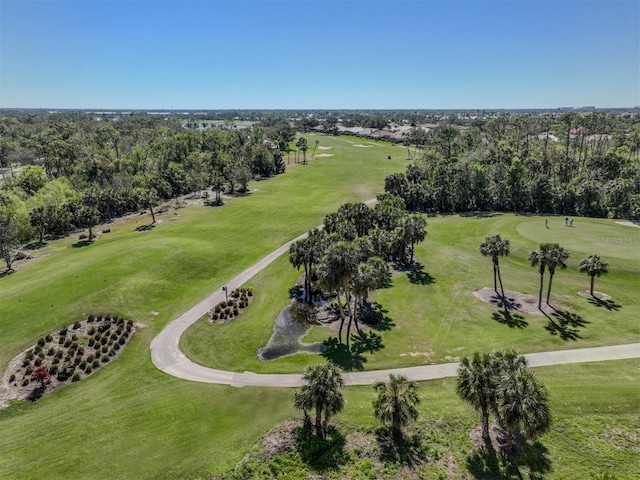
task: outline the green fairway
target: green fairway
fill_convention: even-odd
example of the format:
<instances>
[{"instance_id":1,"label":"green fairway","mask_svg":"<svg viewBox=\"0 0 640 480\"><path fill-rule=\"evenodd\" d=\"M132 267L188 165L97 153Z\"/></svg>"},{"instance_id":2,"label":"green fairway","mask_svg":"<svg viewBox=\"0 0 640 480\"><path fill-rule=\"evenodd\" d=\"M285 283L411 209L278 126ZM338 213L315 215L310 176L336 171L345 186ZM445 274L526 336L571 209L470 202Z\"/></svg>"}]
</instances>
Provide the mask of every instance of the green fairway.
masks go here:
<instances>
[{"instance_id":1,"label":"green fairway","mask_svg":"<svg viewBox=\"0 0 640 480\"><path fill-rule=\"evenodd\" d=\"M525 217L508 214L497 214L486 218L451 216L430 218L427 240L416 248L416 256L432 280L414 283L405 272L394 277L391 287L375 293L374 300L384 306L394 325L390 330L379 332L384 348L372 354L365 354L364 369L389 368L452 361L476 351L510 347L524 353L635 342L640 339L640 326L636 318L640 303L636 293L640 288L640 260L631 253L624 259L617 255L608 256L606 248L598 249L597 241L604 236L611 238L623 236L631 228L615 224L612 220L580 219L579 226L557 228L559 235L552 237L545 231L543 217ZM288 301L286 293L298 274L284 256L250 282L257 293L257 301L239 318L228 324L211 324L204 320L197 322L183 335L181 346L191 359L203 365L236 371L275 372L298 372L301 366L317 362L313 355L296 355L267 362L257 360L256 350L265 345L271 335L275 318ZM500 233L511 240L511 255L500 262L505 288L536 295L539 281L537 270L530 267L526 259L528 251L544 241L556 241L563 245L571 241L568 269L556 272L552 297L575 323L563 331L549 330L552 325L545 316L522 315L520 328L512 328L492 318L500 311L471 295L474 289L493 286L491 260L480 255L477 247L489 233ZM610 262L610 274L597 279L595 288L611 295L614 309L594 305L576 293L589 287L589 277L578 270L579 261L592 253L599 253ZM304 341L323 341L337 332L314 326ZM572 238L577 227L584 233L578 238Z\"/></svg>"},{"instance_id":2,"label":"green fairway","mask_svg":"<svg viewBox=\"0 0 640 480\"><path fill-rule=\"evenodd\" d=\"M189 479L220 473L232 467L270 427L294 415L290 389L234 388L183 381L158 371L150 361L149 342L167 323L284 242L321 223L323 217L344 202L366 200L383 191L384 176L405 169L404 148L381 143L369 148L353 147L362 140L307 135L310 146L317 137L329 157L310 159L308 165L290 164L284 176L250 184L251 195L228 199L222 208L191 206L157 216L160 221L150 232L136 232L134 228L149 223L148 216L132 216L109 225L110 231L89 247L74 248L78 236L55 241L33 254L39 258L18 265L18 272L0 279L0 370L14 356L42 336L91 313L112 313L145 324L119 359L86 380L63 388L32 404L20 401L0 413L0 479L88 479L92 478ZM592 232L580 242L563 225L557 224L563 238L544 238L543 217L498 215L485 218L450 216L430 218L426 241L415 252L434 282L412 283L406 273L394 277L391 288L377 291L374 298L386 308L394 326L380 333L384 349L366 355L365 369L443 362L482 349L513 347L521 352L573 348L638 341L640 330L637 320L640 264L633 249L599 249L597 239L633 236L637 230L606 220L576 219L574 231ZM620 461L622 474L637 474L629 459L634 447L626 432L638 430L637 360L545 368L538 371L551 392L557 427L542 440L553 458L552 478L569 478L576 460L586 465L580 473L588 474L592 466ZM277 314L287 303L287 291L298 275L284 255L251 281L257 297L242 316L223 326L198 321L180 343L193 360L220 368L266 372L299 372L303 366L323 360L314 355L299 355L262 363L254 355L269 340ZM568 270L556 273L553 298L585 321L574 340L564 340L546 330L546 318L527 315L525 328L511 328L492 319L493 308L472 296L472 289L492 285L491 261L478 253L479 244L487 233L500 233L512 240L512 255L501 262L505 288L536 294L538 276L526 261L526 253L541 241L557 241L572 251ZM450 445L460 463L470 448L468 431L479 419L453 395L453 379L422 384L422 419L452 425ZM609 294L619 309L594 306L575 292L589 288L589 277L577 272L577 262L593 252L610 261L610 274L596 280L596 289ZM372 426L370 387L347 388L347 407L337 420L363 429ZM621 448L605 443L614 428L625 434ZM304 341L326 339L328 331L314 327Z\"/></svg>"}]
</instances>

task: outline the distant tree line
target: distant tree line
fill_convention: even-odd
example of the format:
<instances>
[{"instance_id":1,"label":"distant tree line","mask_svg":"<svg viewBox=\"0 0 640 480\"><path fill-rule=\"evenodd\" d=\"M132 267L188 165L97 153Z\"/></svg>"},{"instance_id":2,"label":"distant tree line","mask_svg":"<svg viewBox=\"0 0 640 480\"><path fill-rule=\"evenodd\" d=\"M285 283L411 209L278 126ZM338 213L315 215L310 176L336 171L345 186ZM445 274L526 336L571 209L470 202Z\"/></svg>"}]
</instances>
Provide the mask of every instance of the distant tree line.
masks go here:
<instances>
[{"instance_id":1,"label":"distant tree line","mask_svg":"<svg viewBox=\"0 0 640 480\"><path fill-rule=\"evenodd\" d=\"M462 129L450 125L442 126L431 132L411 133L406 141L418 154L415 161L407 167L406 172L389 175L385 181L385 191L403 198L409 210L427 212L456 212L492 210L640 219L640 125L630 123L622 118L596 112L581 116L572 111L559 116L545 115L531 118L503 116Z\"/></svg>"}]
</instances>

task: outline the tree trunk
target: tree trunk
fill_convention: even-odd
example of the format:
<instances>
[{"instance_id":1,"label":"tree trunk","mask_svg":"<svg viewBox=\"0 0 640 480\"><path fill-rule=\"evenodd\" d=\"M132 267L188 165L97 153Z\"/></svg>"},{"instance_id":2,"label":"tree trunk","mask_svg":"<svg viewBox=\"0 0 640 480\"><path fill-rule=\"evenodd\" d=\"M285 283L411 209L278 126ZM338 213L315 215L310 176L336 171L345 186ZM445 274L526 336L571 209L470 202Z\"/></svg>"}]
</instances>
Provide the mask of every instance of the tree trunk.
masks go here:
<instances>
[{"instance_id":1,"label":"tree trunk","mask_svg":"<svg viewBox=\"0 0 640 480\"><path fill-rule=\"evenodd\" d=\"M546 301L547 305L549 305L552 282L554 274L550 272L548 288L547 292L547 296Z\"/></svg>"},{"instance_id":2,"label":"tree trunk","mask_svg":"<svg viewBox=\"0 0 640 480\"><path fill-rule=\"evenodd\" d=\"M93 235L92 228L91 226L88 227L89 231L89 234L88 241L91 241L93 239Z\"/></svg>"},{"instance_id":3,"label":"tree trunk","mask_svg":"<svg viewBox=\"0 0 640 480\"><path fill-rule=\"evenodd\" d=\"M502 302L504 307L505 313L506 313L508 309L507 306L507 300L504 291L503 284L501 279L501 275L499 265L497 262L496 267L498 280L500 284L502 298Z\"/></svg>"},{"instance_id":4,"label":"tree trunk","mask_svg":"<svg viewBox=\"0 0 640 480\"><path fill-rule=\"evenodd\" d=\"M593 298L594 296L594 285L595 275L591 275L590 288L590 294Z\"/></svg>"},{"instance_id":5,"label":"tree trunk","mask_svg":"<svg viewBox=\"0 0 640 480\"><path fill-rule=\"evenodd\" d=\"M320 408L316 408L316 413L315 426L317 435L321 438L324 438L324 434L322 426L322 409Z\"/></svg>"},{"instance_id":6,"label":"tree trunk","mask_svg":"<svg viewBox=\"0 0 640 480\"><path fill-rule=\"evenodd\" d=\"M150 213L152 217L152 225L156 223L155 215L153 210L153 206L151 205L149 205Z\"/></svg>"},{"instance_id":7,"label":"tree trunk","mask_svg":"<svg viewBox=\"0 0 640 480\"><path fill-rule=\"evenodd\" d=\"M494 284L494 290L496 294L500 294L499 293L497 289L497 271L496 262L494 258L493 264L493 268Z\"/></svg>"},{"instance_id":8,"label":"tree trunk","mask_svg":"<svg viewBox=\"0 0 640 480\"><path fill-rule=\"evenodd\" d=\"M340 292L338 289L337 295L337 299L340 318L341 324L340 322L339 337L339 343L342 344L342 333L344 322L344 315L341 304L340 299Z\"/></svg>"},{"instance_id":9,"label":"tree trunk","mask_svg":"<svg viewBox=\"0 0 640 480\"><path fill-rule=\"evenodd\" d=\"M482 411L482 436L486 443L488 444L490 443L489 424L489 414L487 410L483 408Z\"/></svg>"},{"instance_id":10,"label":"tree trunk","mask_svg":"<svg viewBox=\"0 0 640 480\"><path fill-rule=\"evenodd\" d=\"M538 309L541 310L541 306L543 291L543 283L544 275L542 272L540 275L540 281L539 296Z\"/></svg>"}]
</instances>

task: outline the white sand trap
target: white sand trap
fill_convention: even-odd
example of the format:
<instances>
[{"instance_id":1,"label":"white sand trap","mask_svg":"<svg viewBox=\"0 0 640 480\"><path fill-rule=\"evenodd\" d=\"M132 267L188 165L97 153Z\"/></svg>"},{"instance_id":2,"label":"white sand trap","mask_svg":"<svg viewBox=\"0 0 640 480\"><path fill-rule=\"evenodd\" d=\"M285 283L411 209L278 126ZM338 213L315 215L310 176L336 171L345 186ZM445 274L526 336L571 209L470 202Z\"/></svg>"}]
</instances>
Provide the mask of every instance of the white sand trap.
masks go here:
<instances>
[{"instance_id":1,"label":"white sand trap","mask_svg":"<svg viewBox=\"0 0 640 480\"><path fill-rule=\"evenodd\" d=\"M316 154L315 157L331 157L335 155L333 154L324 153L322 154Z\"/></svg>"},{"instance_id":2,"label":"white sand trap","mask_svg":"<svg viewBox=\"0 0 640 480\"><path fill-rule=\"evenodd\" d=\"M615 223L626 226L639 227L640 227L640 224L629 221L616 221Z\"/></svg>"},{"instance_id":3,"label":"white sand trap","mask_svg":"<svg viewBox=\"0 0 640 480\"><path fill-rule=\"evenodd\" d=\"M371 145L366 145L358 144L354 144L353 147L367 148L371 148L373 146Z\"/></svg>"},{"instance_id":4,"label":"white sand trap","mask_svg":"<svg viewBox=\"0 0 640 480\"><path fill-rule=\"evenodd\" d=\"M321 150L329 150L333 148L334 147L326 146L318 146L318 149Z\"/></svg>"}]
</instances>

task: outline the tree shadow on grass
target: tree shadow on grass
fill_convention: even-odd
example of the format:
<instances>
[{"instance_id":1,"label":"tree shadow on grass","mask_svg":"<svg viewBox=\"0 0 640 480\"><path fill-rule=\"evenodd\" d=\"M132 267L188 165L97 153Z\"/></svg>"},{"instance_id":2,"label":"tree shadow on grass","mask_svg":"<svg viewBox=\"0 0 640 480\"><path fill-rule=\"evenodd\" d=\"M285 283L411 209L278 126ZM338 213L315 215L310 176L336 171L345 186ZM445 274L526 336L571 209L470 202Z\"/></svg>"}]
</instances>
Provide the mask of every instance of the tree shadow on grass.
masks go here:
<instances>
[{"instance_id":1,"label":"tree shadow on grass","mask_svg":"<svg viewBox=\"0 0 640 480\"><path fill-rule=\"evenodd\" d=\"M407 274L409 281L414 284L425 285L430 285L435 283L435 278L428 273L424 270L424 266L421 263L417 262L412 266L411 266Z\"/></svg>"},{"instance_id":2,"label":"tree shadow on grass","mask_svg":"<svg viewBox=\"0 0 640 480\"><path fill-rule=\"evenodd\" d=\"M556 311L552 315L552 317L543 312L549 321L548 325L544 327L553 335L557 335L564 341L575 341L582 338L579 333L581 327L583 327L590 323L579 315L568 311L553 309Z\"/></svg>"},{"instance_id":3,"label":"tree shadow on grass","mask_svg":"<svg viewBox=\"0 0 640 480\"><path fill-rule=\"evenodd\" d=\"M347 348L346 344L340 343L337 337L330 337L322 343L325 349L321 354L324 357L330 362L346 371L351 371L356 370L360 371L364 369L364 364L367 360L362 354L351 349Z\"/></svg>"},{"instance_id":4,"label":"tree shadow on grass","mask_svg":"<svg viewBox=\"0 0 640 480\"><path fill-rule=\"evenodd\" d=\"M152 222L152 224L144 225L139 226L135 228L136 233L137 232L140 232L149 231L156 227L155 226Z\"/></svg>"},{"instance_id":5,"label":"tree shadow on grass","mask_svg":"<svg viewBox=\"0 0 640 480\"><path fill-rule=\"evenodd\" d=\"M378 334L370 330L367 332L361 331L351 335L351 344L350 348L352 353L359 354L367 352L372 354L384 348L382 341L382 337Z\"/></svg>"},{"instance_id":6,"label":"tree shadow on grass","mask_svg":"<svg viewBox=\"0 0 640 480\"><path fill-rule=\"evenodd\" d=\"M324 440L313 433L312 429L300 426L294 428L293 435L296 449L304 463L317 472L321 472L332 469L336 469L348 460L348 456L345 450L346 440L343 434L331 425L326 428L326 435Z\"/></svg>"},{"instance_id":7,"label":"tree shadow on grass","mask_svg":"<svg viewBox=\"0 0 640 480\"><path fill-rule=\"evenodd\" d=\"M372 329L379 331L385 331L389 330L395 325L392 319L387 314L389 311L376 301L371 304L366 304L364 307L361 321Z\"/></svg>"},{"instance_id":8,"label":"tree shadow on grass","mask_svg":"<svg viewBox=\"0 0 640 480\"><path fill-rule=\"evenodd\" d=\"M508 480L523 479L525 475L519 470L524 467L528 470L528 479L543 480L545 474L551 470L551 461L548 456L548 450L541 442L537 441L532 444L525 443L524 447L515 452L506 450L496 451L492 445L487 445L476 451L467 458L467 468L473 479L482 480Z\"/></svg>"},{"instance_id":9,"label":"tree shadow on grass","mask_svg":"<svg viewBox=\"0 0 640 480\"><path fill-rule=\"evenodd\" d=\"M74 248L80 248L92 245L96 242L93 240L81 240L71 245Z\"/></svg>"},{"instance_id":10,"label":"tree shadow on grass","mask_svg":"<svg viewBox=\"0 0 640 480\"><path fill-rule=\"evenodd\" d=\"M589 303L597 307L604 308L611 311L618 311L623 307L610 299L605 300L595 297L588 298Z\"/></svg>"},{"instance_id":11,"label":"tree shadow on grass","mask_svg":"<svg viewBox=\"0 0 640 480\"><path fill-rule=\"evenodd\" d=\"M503 297L502 295L496 293L490 297L490 303L500 308L505 308L505 306L507 310L518 310L522 308L522 304L518 303L516 300L516 298L507 296Z\"/></svg>"},{"instance_id":12,"label":"tree shadow on grass","mask_svg":"<svg viewBox=\"0 0 640 480\"><path fill-rule=\"evenodd\" d=\"M376 436L376 441L380 451L380 456L384 463L398 464L399 465L413 466L422 462L426 454L420 436L416 434L399 438L394 438L387 427L383 426L377 428L375 432Z\"/></svg>"},{"instance_id":13,"label":"tree shadow on grass","mask_svg":"<svg viewBox=\"0 0 640 480\"><path fill-rule=\"evenodd\" d=\"M520 329L524 328L528 326L528 322L524 318L524 316L517 313L513 313L506 311L500 310L502 311L492 313L492 319L511 328L516 328Z\"/></svg>"}]
</instances>

